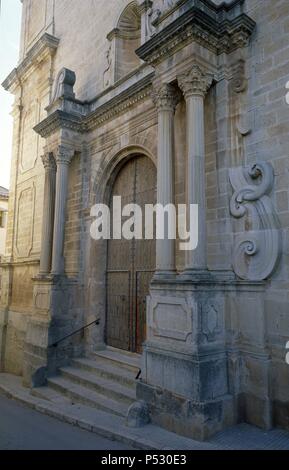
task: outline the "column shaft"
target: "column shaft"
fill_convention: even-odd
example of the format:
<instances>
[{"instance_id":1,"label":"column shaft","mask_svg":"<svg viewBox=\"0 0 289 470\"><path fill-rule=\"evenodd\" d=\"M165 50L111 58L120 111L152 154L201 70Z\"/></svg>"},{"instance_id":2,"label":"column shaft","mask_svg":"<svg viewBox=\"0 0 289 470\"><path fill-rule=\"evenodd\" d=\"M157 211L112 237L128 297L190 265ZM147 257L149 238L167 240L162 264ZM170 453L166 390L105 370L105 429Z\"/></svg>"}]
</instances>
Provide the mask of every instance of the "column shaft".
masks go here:
<instances>
[{"instance_id":1,"label":"column shaft","mask_svg":"<svg viewBox=\"0 0 289 470\"><path fill-rule=\"evenodd\" d=\"M188 97L186 101L187 105L187 144L188 148L187 177L187 204L189 208L191 204L197 204L199 208L199 219L198 223L199 229L199 242L196 251L186 251L186 269L198 269L203 270L207 268L206 238L206 194L205 190L206 186L205 171L205 150L204 127L204 98L201 96L195 96L193 95Z\"/></svg>"},{"instance_id":2,"label":"column shaft","mask_svg":"<svg viewBox=\"0 0 289 470\"><path fill-rule=\"evenodd\" d=\"M199 241L196 250L186 252L186 271L202 271L207 269L207 247L206 224L206 189L205 166L205 135L204 112L204 99L206 94L212 83L212 76L208 74L196 64L195 64L189 72L179 77L178 81L186 99L187 115L187 204L188 214L191 204L197 204L199 209L198 234ZM195 221L190 221L191 226Z\"/></svg>"},{"instance_id":3,"label":"column shaft","mask_svg":"<svg viewBox=\"0 0 289 470\"><path fill-rule=\"evenodd\" d=\"M44 201L43 206L42 240L41 248L40 267L40 275L47 275L51 270L52 247L53 239L54 214L55 204L55 190L56 168L56 164L52 153L48 153L42 157L42 159L45 169Z\"/></svg>"},{"instance_id":4,"label":"column shaft","mask_svg":"<svg viewBox=\"0 0 289 470\"><path fill-rule=\"evenodd\" d=\"M154 95L154 100L158 110L158 154L157 189L157 203L164 207L175 203L174 178L174 117L175 109L179 99L179 95L171 85L164 84ZM169 239L168 217L165 217L165 234L164 239L156 241L156 268L157 274L170 274L175 272L175 239Z\"/></svg>"},{"instance_id":5,"label":"column shaft","mask_svg":"<svg viewBox=\"0 0 289 470\"><path fill-rule=\"evenodd\" d=\"M174 204L174 173L173 150L173 128L174 114L172 110L163 110L159 112L159 119L158 154L157 203L162 205L164 207L168 204ZM168 240L168 235L167 218L165 224L165 240L156 240L157 248L156 265L157 271L175 271L175 240Z\"/></svg>"},{"instance_id":6,"label":"column shaft","mask_svg":"<svg viewBox=\"0 0 289 470\"><path fill-rule=\"evenodd\" d=\"M66 213L67 199L68 179L69 165L74 154L74 151L61 148L56 158L57 164L56 191L55 209L54 228L53 247L52 270L52 274L57 275L64 274L65 267L64 264L64 245L65 231Z\"/></svg>"}]
</instances>

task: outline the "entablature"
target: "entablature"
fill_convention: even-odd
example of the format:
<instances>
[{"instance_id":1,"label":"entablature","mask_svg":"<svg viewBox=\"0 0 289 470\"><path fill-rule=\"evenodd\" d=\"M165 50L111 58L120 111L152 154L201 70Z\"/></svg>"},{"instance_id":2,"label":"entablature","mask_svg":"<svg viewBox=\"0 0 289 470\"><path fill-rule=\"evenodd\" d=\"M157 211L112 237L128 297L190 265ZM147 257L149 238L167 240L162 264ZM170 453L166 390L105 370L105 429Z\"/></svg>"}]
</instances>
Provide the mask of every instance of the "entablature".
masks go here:
<instances>
[{"instance_id":1,"label":"entablature","mask_svg":"<svg viewBox=\"0 0 289 470\"><path fill-rule=\"evenodd\" d=\"M217 55L224 53L228 54L239 48L247 46L251 35L255 27L255 21L250 18L243 10L244 0L237 0L230 4L222 4L218 6L209 0L181 0L176 2L173 8L160 15L154 23L155 31L151 38L142 45L136 52L139 57L148 64L155 66L166 58L174 54L175 52L189 43L194 41L208 49Z\"/></svg>"},{"instance_id":2,"label":"entablature","mask_svg":"<svg viewBox=\"0 0 289 470\"><path fill-rule=\"evenodd\" d=\"M81 102L71 97L71 91L68 97L64 96L58 96L55 101L47 109L49 116L33 128L41 137L47 138L60 129L68 129L83 134L96 128L112 118L116 117L128 109L150 96L154 74L155 73L151 72L136 81L132 80L129 86L122 87L121 85L110 94L101 95L96 99L91 102Z\"/></svg>"}]
</instances>

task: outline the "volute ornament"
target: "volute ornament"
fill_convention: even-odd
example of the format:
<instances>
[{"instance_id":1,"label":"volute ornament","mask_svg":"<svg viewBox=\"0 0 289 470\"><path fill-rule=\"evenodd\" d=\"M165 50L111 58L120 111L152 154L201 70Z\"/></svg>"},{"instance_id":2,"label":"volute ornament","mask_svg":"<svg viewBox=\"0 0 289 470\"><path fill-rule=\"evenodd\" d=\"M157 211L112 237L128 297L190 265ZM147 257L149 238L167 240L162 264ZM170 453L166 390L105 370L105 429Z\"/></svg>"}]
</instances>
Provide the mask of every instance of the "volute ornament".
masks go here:
<instances>
[{"instance_id":1,"label":"volute ornament","mask_svg":"<svg viewBox=\"0 0 289 470\"><path fill-rule=\"evenodd\" d=\"M230 211L232 216L236 219L240 219L244 218L244 230L235 235L235 243L233 258L233 268L238 277L244 280L259 281L265 280L269 278L275 270L278 264L281 250L281 237L279 221L273 205L270 195L274 185L274 170L270 163L265 162L261 162L245 168L241 167L235 168L230 170L230 181L234 191L230 204Z\"/></svg>"},{"instance_id":2,"label":"volute ornament","mask_svg":"<svg viewBox=\"0 0 289 470\"><path fill-rule=\"evenodd\" d=\"M62 68L58 74L55 82L55 86L54 93L52 99L53 104L57 99L61 98L70 99L75 99L74 87L76 80L76 73L66 68Z\"/></svg>"}]
</instances>

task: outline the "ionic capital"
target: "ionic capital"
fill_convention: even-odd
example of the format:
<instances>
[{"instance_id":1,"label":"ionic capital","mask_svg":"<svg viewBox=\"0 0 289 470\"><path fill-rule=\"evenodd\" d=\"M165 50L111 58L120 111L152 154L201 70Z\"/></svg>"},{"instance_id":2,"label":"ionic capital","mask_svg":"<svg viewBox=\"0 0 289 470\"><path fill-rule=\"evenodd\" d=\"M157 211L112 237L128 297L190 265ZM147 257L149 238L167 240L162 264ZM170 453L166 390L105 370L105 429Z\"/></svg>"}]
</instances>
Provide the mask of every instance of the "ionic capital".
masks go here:
<instances>
[{"instance_id":1,"label":"ionic capital","mask_svg":"<svg viewBox=\"0 0 289 470\"><path fill-rule=\"evenodd\" d=\"M48 152L41 156L41 157L45 170L50 171L56 171L56 163L52 152Z\"/></svg>"},{"instance_id":2,"label":"ionic capital","mask_svg":"<svg viewBox=\"0 0 289 470\"><path fill-rule=\"evenodd\" d=\"M181 96L179 92L172 85L168 84L164 84L158 89L153 91L152 96L153 101L155 105L158 110L168 110L175 111L175 109L181 98Z\"/></svg>"},{"instance_id":3,"label":"ionic capital","mask_svg":"<svg viewBox=\"0 0 289 470\"><path fill-rule=\"evenodd\" d=\"M74 157L75 151L73 148L62 145L60 145L57 150L56 159L57 166L58 165L69 165Z\"/></svg>"},{"instance_id":4,"label":"ionic capital","mask_svg":"<svg viewBox=\"0 0 289 470\"><path fill-rule=\"evenodd\" d=\"M203 96L204 97L211 86L213 80L213 76L205 71L205 70L198 65L194 64L190 71L179 76L178 79L178 83L180 88L184 94L185 98L195 95Z\"/></svg>"}]
</instances>

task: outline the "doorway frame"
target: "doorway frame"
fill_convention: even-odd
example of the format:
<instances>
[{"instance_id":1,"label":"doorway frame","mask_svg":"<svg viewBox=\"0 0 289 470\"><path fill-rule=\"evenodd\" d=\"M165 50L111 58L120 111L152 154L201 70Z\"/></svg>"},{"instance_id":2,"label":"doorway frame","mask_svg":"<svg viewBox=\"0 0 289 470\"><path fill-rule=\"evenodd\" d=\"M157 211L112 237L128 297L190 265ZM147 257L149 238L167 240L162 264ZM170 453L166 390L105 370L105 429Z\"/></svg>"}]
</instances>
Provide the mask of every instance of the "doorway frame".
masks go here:
<instances>
[{"instance_id":1,"label":"doorway frame","mask_svg":"<svg viewBox=\"0 0 289 470\"><path fill-rule=\"evenodd\" d=\"M89 267L88 272L88 280L89 286L87 300L87 316L88 321L95 317L95 312L101 320L100 327L88 333L86 340L86 352L104 349L107 347L106 338L107 306L107 273L108 251L108 240L96 242L90 238L90 245L89 256L87 263ZM90 199L91 208L94 204L104 204L109 205L112 190L116 179L123 166L131 159L142 156L148 157L154 165L157 174L157 159L155 155L155 149L152 142L151 150L141 145L135 144L129 145L116 152L109 151L104 154L100 162L99 167L94 182Z\"/></svg>"}]
</instances>

